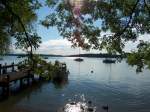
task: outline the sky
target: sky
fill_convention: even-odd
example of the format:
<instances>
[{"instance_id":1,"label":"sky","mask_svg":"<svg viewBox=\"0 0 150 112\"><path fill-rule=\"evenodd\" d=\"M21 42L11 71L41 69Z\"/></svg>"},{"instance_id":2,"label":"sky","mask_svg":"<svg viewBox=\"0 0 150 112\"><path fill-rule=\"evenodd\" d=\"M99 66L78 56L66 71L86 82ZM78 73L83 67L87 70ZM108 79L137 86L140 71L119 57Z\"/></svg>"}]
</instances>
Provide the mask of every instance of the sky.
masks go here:
<instances>
[{"instance_id":1,"label":"sky","mask_svg":"<svg viewBox=\"0 0 150 112\"><path fill-rule=\"evenodd\" d=\"M59 54L63 55L78 54L79 52L79 48L73 48L72 49L71 44L67 39L63 39L63 37L59 35L59 33L56 27L52 27L47 29L46 27L42 26L39 22L40 20L44 20L45 17L49 14L50 10L48 7L44 6L45 7L41 7L37 12L38 20L37 27L37 31L38 35L42 37L42 43L37 51L38 53L47 54ZM101 51L95 50L86 51L81 49L80 49L80 52L83 53L98 53ZM98 26L101 23L97 23Z\"/></svg>"},{"instance_id":2,"label":"sky","mask_svg":"<svg viewBox=\"0 0 150 112\"><path fill-rule=\"evenodd\" d=\"M60 55L60 54L62 55L77 54L79 53L79 48L73 49L75 48L71 48L71 43L67 40L60 36L58 31L56 27L52 27L48 29L40 24L40 20L44 20L45 16L49 14L50 10L48 7L44 6L45 7L41 7L37 12L37 15L38 19L36 27L38 35L42 38L42 44L41 42L39 49L38 47L37 53L46 54L56 54ZM128 52L136 49L136 45L138 44L139 40L144 39L142 40L149 41L150 41L150 35L146 34L139 37L141 38L136 42L135 43L131 42L126 43L126 46L124 50ZM101 53L106 52L105 50L101 51L95 50L85 51L80 49L80 53ZM17 51L15 48L15 52L18 53L22 52L22 51L18 49ZM100 22L97 22L96 25L100 25ZM43 0L40 1L43 2Z\"/></svg>"}]
</instances>

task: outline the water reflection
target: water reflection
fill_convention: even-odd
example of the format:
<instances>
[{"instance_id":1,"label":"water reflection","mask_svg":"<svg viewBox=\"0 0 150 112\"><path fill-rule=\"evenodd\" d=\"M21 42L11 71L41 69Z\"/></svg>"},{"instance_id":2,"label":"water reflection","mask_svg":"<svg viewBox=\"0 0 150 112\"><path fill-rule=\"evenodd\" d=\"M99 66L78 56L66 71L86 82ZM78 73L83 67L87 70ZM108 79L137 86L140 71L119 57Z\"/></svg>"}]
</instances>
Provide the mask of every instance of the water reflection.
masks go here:
<instances>
[{"instance_id":1,"label":"water reflection","mask_svg":"<svg viewBox=\"0 0 150 112\"><path fill-rule=\"evenodd\" d=\"M36 87L39 89L34 89L29 88L25 89L21 92L0 103L0 112L56 112L60 108L62 108L71 103L80 105L78 104L86 103L87 106L91 101L94 108L96 105L96 112L107 112L108 107L109 105L109 112L149 112L150 110L149 103L150 105L150 77L149 72L150 71L146 70L138 75L136 73L136 69L129 66L124 60L120 63L113 64L109 65L102 63L103 59L95 58L84 58L84 62L80 63L75 62L72 58L58 58L56 59L62 62L66 62L68 68L70 72L69 77L69 81L65 79L65 80L58 82L60 83L45 82L40 85L42 86ZM56 57L54 58L49 58L48 61L55 61ZM84 102L81 97L84 93L85 98ZM20 111L20 109L25 109L25 111ZM60 87L64 89L56 89ZM15 108L15 111L11 110ZM93 73L90 72L93 71ZM8 107L9 104L9 109Z\"/></svg>"},{"instance_id":2,"label":"water reflection","mask_svg":"<svg viewBox=\"0 0 150 112\"><path fill-rule=\"evenodd\" d=\"M23 88L20 88L19 85L19 81L12 83L11 84L11 88L10 92L12 96L16 96L17 95L21 97L17 97L17 99L13 101L19 102L17 101L20 99L26 97L27 97L29 100L32 93L33 92L35 92L40 91L43 84L47 82L42 82L44 83L40 82L35 82L30 85L30 87L29 87L26 85L23 86ZM8 97L5 97L1 95L3 94L0 94L0 101L4 101L8 99ZM2 89L1 88L0 92L1 93L2 93ZM10 97L11 99L11 96Z\"/></svg>"},{"instance_id":3,"label":"water reflection","mask_svg":"<svg viewBox=\"0 0 150 112\"><path fill-rule=\"evenodd\" d=\"M68 79L68 75L65 76L57 79L55 79L52 81L55 87L55 88L60 89L64 88L69 82Z\"/></svg>"},{"instance_id":4,"label":"water reflection","mask_svg":"<svg viewBox=\"0 0 150 112\"><path fill-rule=\"evenodd\" d=\"M66 104L64 108L64 112L96 112L96 109L92 107L91 108L89 103L89 106L87 103L83 102L74 102Z\"/></svg>"},{"instance_id":5,"label":"water reflection","mask_svg":"<svg viewBox=\"0 0 150 112\"><path fill-rule=\"evenodd\" d=\"M93 106L92 101L86 101L84 94L80 94L82 95L77 96L79 95L75 95L73 100L71 99L69 99L69 101L67 103L62 109L58 110L58 112L96 112L96 108L97 107Z\"/></svg>"}]
</instances>

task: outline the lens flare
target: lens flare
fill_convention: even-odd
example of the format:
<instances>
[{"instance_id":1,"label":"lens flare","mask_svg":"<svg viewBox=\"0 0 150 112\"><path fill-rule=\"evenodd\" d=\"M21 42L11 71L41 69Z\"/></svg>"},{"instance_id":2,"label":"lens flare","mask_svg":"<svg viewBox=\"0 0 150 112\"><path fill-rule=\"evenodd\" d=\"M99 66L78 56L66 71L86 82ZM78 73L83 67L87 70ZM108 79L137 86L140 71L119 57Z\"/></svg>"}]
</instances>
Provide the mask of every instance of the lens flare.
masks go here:
<instances>
[{"instance_id":1,"label":"lens flare","mask_svg":"<svg viewBox=\"0 0 150 112\"><path fill-rule=\"evenodd\" d=\"M69 0L69 3L72 5L70 6L81 8L83 6L84 0Z\"/></svg>"}]
</instances>

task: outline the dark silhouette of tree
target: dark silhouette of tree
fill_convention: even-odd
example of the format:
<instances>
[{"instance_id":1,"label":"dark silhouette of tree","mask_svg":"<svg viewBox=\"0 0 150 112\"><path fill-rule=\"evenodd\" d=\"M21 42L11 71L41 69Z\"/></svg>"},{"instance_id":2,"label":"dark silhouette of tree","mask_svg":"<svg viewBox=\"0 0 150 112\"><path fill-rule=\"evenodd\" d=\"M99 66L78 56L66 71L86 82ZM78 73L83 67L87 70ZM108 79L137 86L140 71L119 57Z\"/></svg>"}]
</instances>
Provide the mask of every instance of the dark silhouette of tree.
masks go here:
<instances>
[{"instance_id":1,"label":"dark silhouette of tree","mask_svg":"<svg viewBox=\"0 0 150 112\"><path fill-rule=\"evenodd\" d=\"M34 21L36 21L37 17L35 11L37 9L41 6L37 0L1 0L0 3L0 19L1 17L0 26L0 35L3 35L1 36L0 37L0 54L2 54L8 51L9 49L9 43L11 39L11 37L15 38L17 42L15 44L17 48L20 48L28 52L31 57L32 57L33 51L35 49L40 45L38 45L40 42L40 37L34 31L32 26L33 26Z\"/></svg>"}]
</instances>

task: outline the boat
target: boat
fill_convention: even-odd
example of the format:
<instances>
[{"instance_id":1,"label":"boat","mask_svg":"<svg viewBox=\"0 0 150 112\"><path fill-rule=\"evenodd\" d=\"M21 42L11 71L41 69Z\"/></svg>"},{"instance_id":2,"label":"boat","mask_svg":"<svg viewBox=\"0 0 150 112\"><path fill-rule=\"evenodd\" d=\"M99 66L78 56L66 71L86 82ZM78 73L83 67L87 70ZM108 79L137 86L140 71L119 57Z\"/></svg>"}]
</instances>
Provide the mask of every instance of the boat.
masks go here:
<instances>
[{"instance_id":1,"label":"boat","mask_svg":"<svg viewBox=\"0 0 150 112\"><path fill-rule=\"evenodd\" d=\"M80 58L80 46L79 49L79 57L73 60L79 62L85 61L83 60L85 59Z\"/></svg>"},{"instance_id":2,"label":"boat","mask_svg":"<svg viewBox=\"0 0 150 112\"><path fill-rule=\"evenodd\" d=\"M115 60L110 59L107 59L103 60L103 63L107 63L105 64L110 63L115 63L117 61Z\"/></svg>"},{"instance_id":3,"label":"boat","mask_svg":"<svg viewBox=\"0 0 150 112\"><path fill-rule=\"evenodd\" d=\"M17 56L17 58L23 58L21 56Z\"/></svg>"},{"instance_id":4,"label":"boat","mask_svg":"<svg viewBox=\"0 0 150 112\"><path fill-rule=\"evenodd\" d=\"M3 58L0 58L0 60L3 60Z\"/></svg>"},{"instance_id":5,"label":"boat","mask_svg":"<svg viewBox=\"0 0 150 112\"><path fill-rule=\"evenodd\" d=\"M84 60L81 58L78 58L74 59L74 61L82 62Z\"/></svg>"},{"instance_id":6,"label":"boat","mask_svg":"<svg viewBox=\"0 0 150 112\"><path fill-rule=\"evenodd\" d=\"M48 59L48 57L44 57L44 59Z\"/></svg>"}]
</instances>

